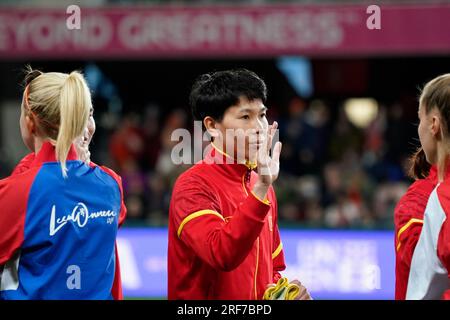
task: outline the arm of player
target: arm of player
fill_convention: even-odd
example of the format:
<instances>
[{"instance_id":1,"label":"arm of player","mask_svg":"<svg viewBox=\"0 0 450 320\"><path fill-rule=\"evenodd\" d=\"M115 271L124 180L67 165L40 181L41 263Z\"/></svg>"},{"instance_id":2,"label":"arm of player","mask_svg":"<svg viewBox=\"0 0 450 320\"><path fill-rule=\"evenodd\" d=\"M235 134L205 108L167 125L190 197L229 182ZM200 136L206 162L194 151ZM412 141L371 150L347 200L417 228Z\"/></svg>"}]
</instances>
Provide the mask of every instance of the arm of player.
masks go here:
<instances>
[{"instance_id":1,"label":"arm of player","mask_svg":"<svg viewBox=\"0 0 450 320\"><path fill-rule=\"evenodd\" d=\"M114 278L113 285L111 291L112 296L114 300L123 300L122 282L121 279L120 263L119 258L117 246L117 242L115 245L115 249L116 265Z\"/></svg>"},{"instance_id":2,"label":"arm of player","mask_svg":"<svg viewBox=\"0 0 450 320\"><path fill-rule=\"evenodd\" d=\"M281 240L279 240L276 248L272 254L273 264L273 283L275 283L282 277L280 273L282 271L284 271L286 267L285 263L284 252ZM278 234L278 228L275 229L277 230L273 230ZM277 236L278 238L279 239L279 236Z\"/></svg>"},{"instance_id":3,"label":"arm of player","mask_svg":"<svg viewBox=\"0 0 450 320\"><path fill-rule=\"evenodd\" d=\"M428 191L432 191L432 185L428 186L428 181L421 180L416 182L399 201L394 211L395 238L394 243L394 247L396 256L395 273L395 300L405 300L409 275L412 258L415 248L419 239L423 224L423 217L429 194Z\"/></svg>"},{"instance_id":4,"label":"arm of player","mask_svg":"<svg viewBox=\"0 0 450 320\"><path fill-rule=\"evenodd\" d=\"M404 265L409 269L413 253L421 232L423 224L423 216L428 198L418 193L407 192L400 201L394 212L395 236L395 248L397 261Z\"/></svg>"},{"instance_id":5,"label":"arm of player","mask_svg":"<svg viewBox=\"0 0 450 320\"><path fill-rule=\"evenodd\" d=\"M27 173L19 178L18 180L17 175L0 180L0 207L2 208L0 211L0 265L2 265L9 260L16 251L22 245L24 238L24 229L28 197L33 181L35 175L38 169L39 168L27 170Z\"/></svg>"}]
</instances>

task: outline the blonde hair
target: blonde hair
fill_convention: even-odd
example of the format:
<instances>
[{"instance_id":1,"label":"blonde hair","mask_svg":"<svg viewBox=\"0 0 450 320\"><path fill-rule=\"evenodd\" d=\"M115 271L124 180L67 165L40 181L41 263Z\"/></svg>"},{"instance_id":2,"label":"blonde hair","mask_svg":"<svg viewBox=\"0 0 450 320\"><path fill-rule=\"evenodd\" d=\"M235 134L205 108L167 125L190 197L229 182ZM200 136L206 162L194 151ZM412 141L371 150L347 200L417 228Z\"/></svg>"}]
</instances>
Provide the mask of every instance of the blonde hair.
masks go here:
<instances>
[{"instance_id":1,"label":"blonde hair","mask_svg":"<svg viewBox=\"0 0 450 320\"><path fill-rule=\"evenodd\" d=\"M438 172L443 176L447 168L447 164L450 153L450 130L449 132L450 124L450 72L437 77L427 83L423 89L420 98L420 104L424 107L427 114L433 109L435 108L439 111L441 123L441 134L446 143L444 144L445 150L438 151Z\"/></svg>"},{"instance_id":2,"label":"blonde hair","mask_svg":"<svg viewBox=\"0 0 450 320\"><path fill-rule=\"evenodd\" d=\"M28 68L25 80L26 87L25 90L24 99L26 111L34 118L37 129L37 134L52 141L56 146L56 159L60 162L63 176L67 178L67 173L66 160L72 144L76 138L82 134L87 124L92 105L90 91L82 74L78 71L74 71L69 74L53 72L44 73Z\"/></svg>"}]
</instances>

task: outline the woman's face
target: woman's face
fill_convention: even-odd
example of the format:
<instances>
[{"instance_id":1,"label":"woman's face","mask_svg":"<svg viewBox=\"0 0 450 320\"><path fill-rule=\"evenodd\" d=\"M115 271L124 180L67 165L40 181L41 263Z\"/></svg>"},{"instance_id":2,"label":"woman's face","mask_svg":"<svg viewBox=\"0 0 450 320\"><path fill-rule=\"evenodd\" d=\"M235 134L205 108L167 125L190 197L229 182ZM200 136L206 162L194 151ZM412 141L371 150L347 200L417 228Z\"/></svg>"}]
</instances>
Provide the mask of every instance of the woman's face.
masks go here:
<instances>
[{"instance_id":1,"label":"woman's face","mask_svg":"<svg viewBox=\"0 0 450 320\"><path fill-rule=\"evenodd\" d=\"M91 142L96 129L96 124L93 115L93 109L91 108L90 114L88 120L87 125L84 130L83 134L75 140L75 145L79 159L85 162L89 163L90 161L90 155L89 146Z\"/></svg>"},{"instance_id":2,"label":"woman's face","mask_svg":"<svg viewBox=\"0 0 450 320\"><path fill-rule=\"evenodd\" d=\"M95 133L96 129L96 125L95 120L93 116L93 108L91 108L87 126L88 133L87 137L87 141L86 141L88 145L91 143L93 136Z\"/></svg>"},{"instance_id":3,"label":"woman's face","mask_svg":"<svg viewBox=\"0 0 450 320\"><path fill-rule=\"evenodd\" d=\"M261 100L257 99L250 101L245 98L241 98L238 104L227 109L223 117L222 121L215 123L222 136L223 146L218 146L226 152L229 152L231 148L227 148L227 141L231 141L234 148L234 158L241 160L245 159L253 161L256 157L256 151L262 144L261 139L267 136L261 136L257 138L256 132L267 132L269 126L266 114L267 109Z\"/></svg>"},{"instance_id":4,"label":"woman's face","mask_svg":"<svg viewBox=\"0 0 450 320\"><path fill-rule=\"evenodd\" d=\"M431 164L437 164L437 141L436 137L439 130L439 114L436 108L431 110L427 113L422 103L420 103L418 112L419 118L419 122L418 131L419 139L426 156L427 162Z\"/></svg>"}]
</instances>

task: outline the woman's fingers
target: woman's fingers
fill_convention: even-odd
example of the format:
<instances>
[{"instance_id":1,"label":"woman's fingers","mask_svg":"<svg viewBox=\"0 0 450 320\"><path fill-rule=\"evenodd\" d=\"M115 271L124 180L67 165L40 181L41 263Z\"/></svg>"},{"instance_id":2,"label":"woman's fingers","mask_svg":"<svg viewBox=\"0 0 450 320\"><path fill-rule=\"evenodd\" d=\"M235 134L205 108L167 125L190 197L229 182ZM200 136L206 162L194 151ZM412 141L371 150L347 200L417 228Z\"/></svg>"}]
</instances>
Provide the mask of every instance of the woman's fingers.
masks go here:
<instances>
[{"instance_id":1,"label":"woman's fingers","mask_svg":"<svg viewBox=\"0 0 450 320\"><path fill-rule=\"evenodd\" d=\"M273 124L269 126L268 133L268 140L267 151L269 155L272 147L273 139L276 133L278 126L278 124L275 120Z\"/></svg>"},{"instance_id":2,"label":"woman's fingers","mask_svg":"<svg viewBox=\"0 0 450 320\"><path fill-rule=\"evenodd\" d=\"M282 147L282 143L278 141L275 144L272 155L272 161L276 162L274 163L279 163L279 160Z\"/></svg>"}]
</instances>

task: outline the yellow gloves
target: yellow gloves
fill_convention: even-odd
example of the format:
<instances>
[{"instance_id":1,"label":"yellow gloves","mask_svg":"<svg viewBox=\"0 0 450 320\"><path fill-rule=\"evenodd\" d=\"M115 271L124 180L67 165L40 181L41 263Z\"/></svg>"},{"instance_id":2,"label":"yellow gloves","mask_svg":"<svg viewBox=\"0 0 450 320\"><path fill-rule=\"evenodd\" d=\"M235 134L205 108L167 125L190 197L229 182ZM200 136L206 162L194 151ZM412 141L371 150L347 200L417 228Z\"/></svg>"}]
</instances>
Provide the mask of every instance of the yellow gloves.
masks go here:
<instances>
[{"instance_id":1,"label":"yellow gloves","mask_svg":"<svg viewBox=\"0 0 450 320\"><path fill-rule=\"evenodd\" d=\"M264 292L263 300L293 300L298 295L300 291L300 287L296 284L292 283L289 283L287 278L283 277L278 280L277 284L273 284Z\"/></svg>"}]
</instances>

